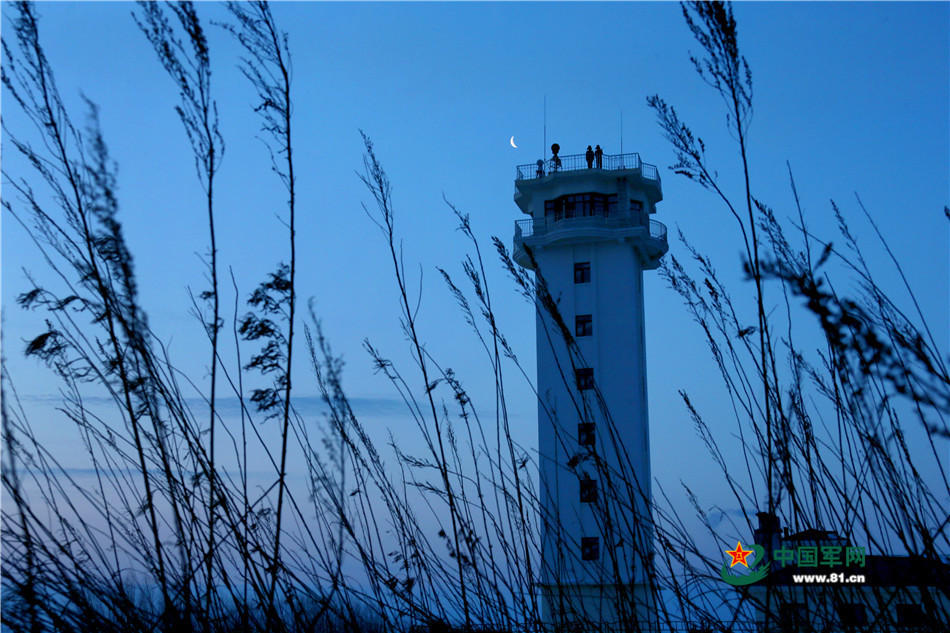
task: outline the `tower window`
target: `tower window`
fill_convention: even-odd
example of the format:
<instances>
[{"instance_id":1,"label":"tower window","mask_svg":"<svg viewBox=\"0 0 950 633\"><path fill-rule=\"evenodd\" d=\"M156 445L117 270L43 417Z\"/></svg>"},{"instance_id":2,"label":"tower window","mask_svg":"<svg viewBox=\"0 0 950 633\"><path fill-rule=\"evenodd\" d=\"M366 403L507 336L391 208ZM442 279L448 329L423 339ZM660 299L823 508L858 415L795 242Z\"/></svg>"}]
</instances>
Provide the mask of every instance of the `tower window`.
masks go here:
<instances>
[{"instance_id":1,"label":"tower window","mask_svg":"<svg viewBox=\"0 0 950 633\"><path fill-rule=\"evenodd\" d=\"M862 626L868 624L867 616L863 604L857 603L842 604L838 608L838 613L842 626Z\"/></svg>"},{"instance_id":2,"label":"tower window","mask_svg":"<svg viewBox=\"0 0 950 633\"><path fill-rule=\"evenodd\" d=\"M585 390L592 389L594 385L593 368L579 368L575 370L577 386L578 390Z\"/></svg>"},{"instance_id":3,"label":"tower window","mask_svg":"<svg viewBox=\"0 0 950 633\"><path fill-rule=\"evenodd\" d=\"M925 624L924 614L920 604L912 603L900 603L896 605L897 624L900 626L920 626Z\"/></svg>"},{"instance_id":4,"label":"tower window","mask_svg":"<svg viewBox=\"0 0 950 633\"><path fill-rule=\"evenodd\" d=\"M783 633L787 632L791 633L796 632L807 625L808 621L806 614L805 603L785 603L780 605L779 614L779 621L780 629Z\"/></svg>"},{"instance_id":5,"label":"tower window","mask_svg":"<svg viewBox=\"0 0 950 633\"><path fill-rule=\"evenodd\" d=\"M599 537L581 537L581 556L583 561L592 561L599 560Z\"/></svg>"},{"instance_id":6,"label":"tower window","mask_svg":"<svg viewBox=\"0 0 950 633\"><path fill-rule=\"evenodd\" d=\"M593 334L592 319L592 315L575 315L575 335L578 337L590 336Z\"/></svg>"},{"instance_id":7,"label":"tower window","mask_svg":"<svg viewBox=\"0 0 950 633\"><path fill-rule=\"evenodd\" d=\"M578 424L578 444L584 446L593 446L595 443L595 424L591 422L583 422Z\"/></svg>"},{"instance_id":8,"label":"tower window","mask_svg":"<svg viewBox=\"0 0 950 633\"><path fill-rule=\"evenodd\" d=\"M574 264L574 284L583 283L589 283L591 279L591 267L590 262L578 262Z\"/></svg>"},{"instance_id":9,"label":"tower window","mask_svg":"<svg viewBox=\"0 0 950 633\"><path fill-rule=\"evenodd\" d=\"M586 478L580 480L580 503L596 503L598 495L597 480L592 479Z\"/></svg>"}]
</instances>

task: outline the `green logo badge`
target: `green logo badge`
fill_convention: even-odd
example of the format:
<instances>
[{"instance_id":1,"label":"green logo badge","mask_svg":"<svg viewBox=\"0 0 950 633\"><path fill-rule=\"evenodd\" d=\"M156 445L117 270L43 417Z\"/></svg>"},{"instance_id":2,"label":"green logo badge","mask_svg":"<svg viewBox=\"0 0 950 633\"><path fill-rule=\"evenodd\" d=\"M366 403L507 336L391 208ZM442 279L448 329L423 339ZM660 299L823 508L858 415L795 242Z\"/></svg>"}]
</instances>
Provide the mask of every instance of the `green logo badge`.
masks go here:
<instances>
[{"instance_id":1,"label":"green logo badge","mask_svg":"<svg viewBox=\"0 0 950 633\"><path fill-rule=\"evenodd\" d=\"M722 566L720 574L724 581L734 586L742 586L751 584L763 579L768 574L770 562L764 562L765 552L763 547L756 544L752 545L750 550L744 550L740 541L734 550L725 550L726 554L731 557L731 562ZM740 563L747 568L749 573L741 575L733 574L730 569ZM751 565L747 560L754 553Z\"/></svg>"}]
</instances>

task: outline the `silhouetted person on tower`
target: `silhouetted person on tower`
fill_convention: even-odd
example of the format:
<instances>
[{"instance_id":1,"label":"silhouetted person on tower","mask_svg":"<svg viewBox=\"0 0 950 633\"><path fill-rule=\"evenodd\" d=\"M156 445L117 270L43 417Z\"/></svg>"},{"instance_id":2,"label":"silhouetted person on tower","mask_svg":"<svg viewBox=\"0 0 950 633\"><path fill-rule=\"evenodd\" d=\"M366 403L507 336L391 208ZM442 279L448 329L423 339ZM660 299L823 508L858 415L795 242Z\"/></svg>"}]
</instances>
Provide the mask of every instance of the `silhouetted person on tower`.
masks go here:
<instances>
[{"instance_id":1,"label":"silhouetted person on tower","mask_svg":"<svg viewBox=\"0 0 950 633\"><path fill-rule=\"evenodd\" d=\"M601 148L598 143L594 152L594 155L596 159L596 166L598 169L602 169L603 150Z\"/></svg>"},{"instance_id":2,"label":"silhouetted person on tower","mask_svg":"<svg viewBox=\"0 0 950 633\"><path fill-rule=\"evenodd\" d=\"M592 168L595 155L590 145L588 145L586 153L586 160L588 169Z\"/></svg>"},{"instance_id":3,"label":"silhouetted person on tower","mask_svg":"<svg viewBox=\"0 0 950 633\"><path fill-rule=\"evenodd\" d=\"M559 170L561 166L561 160L558 155L560 148L559 144L555 143L551 145L552 157L552 171L555 172Z\"/></svg>"}]
</instances>

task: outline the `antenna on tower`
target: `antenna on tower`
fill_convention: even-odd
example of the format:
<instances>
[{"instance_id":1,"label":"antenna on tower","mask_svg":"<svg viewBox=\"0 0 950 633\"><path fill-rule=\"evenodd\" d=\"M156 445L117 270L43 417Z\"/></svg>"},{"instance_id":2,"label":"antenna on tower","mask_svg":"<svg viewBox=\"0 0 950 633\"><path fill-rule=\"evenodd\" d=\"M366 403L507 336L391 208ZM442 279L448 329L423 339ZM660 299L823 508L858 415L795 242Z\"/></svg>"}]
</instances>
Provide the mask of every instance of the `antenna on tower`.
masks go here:
<instances>
[{"instance_id":1,"label":"antenna on tower","mask_svg":"<svg viewBox=\"0 0 950 633\"><path fill-rule=\"evenodd\" d=\"M543 143L542 152L541 156L542 160L545 155L547 150L546 137L546 94L544 95L543 116Z\"/></svg>"},{"instance_id":2,"label":"antenna on tower","mask_svg":"<svg viewBox=\"0 0 950 633\"><path fill-rule=\"evenodd\" d=\"M621 157L623 154L623 113L621 108L620 113L620 151Z\"/></svg>"}]
</instances>

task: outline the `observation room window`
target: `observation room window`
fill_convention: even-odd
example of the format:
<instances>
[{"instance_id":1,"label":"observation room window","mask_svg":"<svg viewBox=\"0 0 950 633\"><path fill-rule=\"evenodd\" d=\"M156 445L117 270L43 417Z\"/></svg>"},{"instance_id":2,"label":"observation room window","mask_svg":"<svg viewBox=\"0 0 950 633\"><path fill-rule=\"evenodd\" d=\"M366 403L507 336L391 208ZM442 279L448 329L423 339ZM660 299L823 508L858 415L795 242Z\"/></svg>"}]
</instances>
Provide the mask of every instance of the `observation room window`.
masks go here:
<instances>
[{"instance_id":1,"label":"observation room window","mask_svg":"<svg viewBox=\"0 0 950 633\"><path fill-rule=\"evenodd\" d=\"M590 336L593 334L592 319L592 315L575 315L575 336L580 337Z\"/></svg>"},{"instance_id":2,"label":"observation room window","mask_svg":"<svg viewBox=\"0 0 950 633\"><path fill-rule=\"evenodd\" d=\"M594 561L599 560L600 556L599 537L581 537L581 556L583 561Z\"/></svg>"},{"instance_id":3,"label":"observation room window","mask_svg":"<svg viewBox=\"0 0 950 633\"><path fill-rule=\"evenodd\" d=\"M555 199L545 201L545 218L552 218L556 221L578 217L608 216L616 213L617 201L617 194L606 194L591 192L587 193L575 194L561 196Z\"/></svg>"},{"instance_id":4,"label":"observation room window","mask_svg":"<svg viewBox=\"0 0 950 633\"><path fill-rule=\"evenodd\" d=\"M647 215L644 211L644 204L639 200L630 199L630 209L631 217L638 223L643 224L647 224Z\"/></svg>"},{"instance_id":5,"label":"observation room window","mask_svg":"<svg viewBox=\"0 0 950 633\"><path fill-rule=\"evenodd\" d=\"M578 262L574 264L574 284L585 283L589 283L591 280L591 266L590 262Z\"/></svg>"}]
</instances>

